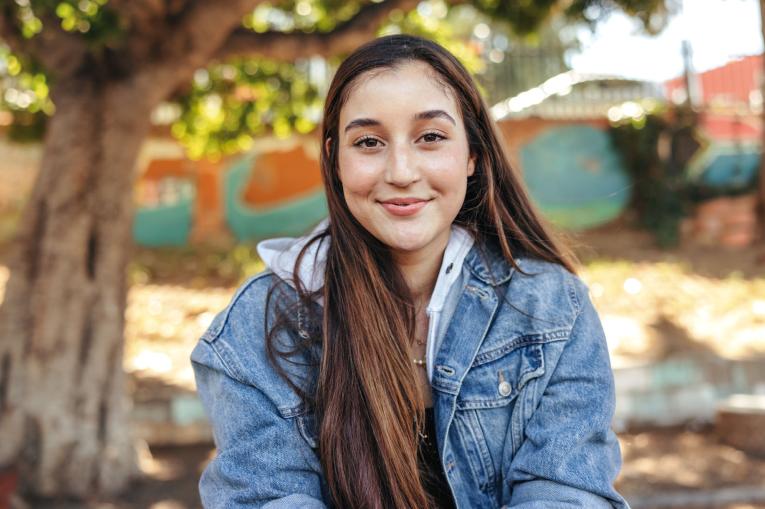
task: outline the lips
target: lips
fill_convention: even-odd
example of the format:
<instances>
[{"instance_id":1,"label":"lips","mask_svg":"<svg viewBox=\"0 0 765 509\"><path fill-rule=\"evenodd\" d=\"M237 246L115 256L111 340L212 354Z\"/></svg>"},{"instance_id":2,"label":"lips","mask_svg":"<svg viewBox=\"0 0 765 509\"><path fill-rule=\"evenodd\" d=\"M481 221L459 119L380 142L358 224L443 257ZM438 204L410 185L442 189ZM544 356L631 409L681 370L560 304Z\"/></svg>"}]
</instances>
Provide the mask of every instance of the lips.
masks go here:
<instances>
[{"instance_id":1,"label":"lips","mask_svg":"<svg viewBox=\"0 0 765 509\"><path fill-rule=\"evenodd\" d=\"M380 202L385 204L404 205L408 205L430 201L426 199L410 197L406 198L402 197L403 198L394 198L382 201Z\"/></svg>"},{"instance_id":2,"label":"lips","mask_svg":"<svg viewBox=\"0 0 765 509\"><path fill-rule=\"evenodd\" d=\"M424 207L425 207L430 200L420 198L403 197L399 198L394 198L382 201L379 203L390 213L397 216L409 216L415 214Z\"/></svg>"}]
</instances>

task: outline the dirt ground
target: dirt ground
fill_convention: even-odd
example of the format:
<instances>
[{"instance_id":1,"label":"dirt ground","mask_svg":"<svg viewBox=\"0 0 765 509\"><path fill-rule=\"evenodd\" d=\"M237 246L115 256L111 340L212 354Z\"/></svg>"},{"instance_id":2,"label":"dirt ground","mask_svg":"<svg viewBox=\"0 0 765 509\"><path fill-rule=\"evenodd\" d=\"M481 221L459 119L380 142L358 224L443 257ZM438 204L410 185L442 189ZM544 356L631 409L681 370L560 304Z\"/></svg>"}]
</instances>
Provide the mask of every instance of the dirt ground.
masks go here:
<instances>
[{"instance_id":1,"label":"dirt ground","mask_svg":"<svg viewBox=\"0 0 765 509\"><path fill-rule=\"evenodd\" d=\"M614 367L645 363L692 351L697 354L732 359L765 358L765 242L761 241L752 247L737 250L716 246L709 246L687 243L671 250L658 250L647 233L614 224L578 235L571 240L582 262L581 277L588 283L593 301L600 314L607 337Z\"/></svg>"},{"instance_id":2,"label":"dirt ground","mask_svg":"<svg viewBox=\"0 0 765 509\"><path fill-rule=\"evenodd\" d=\"M199 499L197 484L203 467L214 452L213 446L191 446L187 447L174 447L156 448L151 451L151 458L143 466L145 478L134 482L124 495L116 499L94 499L83 502L60 500L33 500L17 501L17 505L12 509L196 509L202 507Z\"/></svg>"},{"instance_id":3,"label":"dirt ground","mask_svg":"<svg viewBox=\"0 0 765 509\"><path fill-rule=\"evenodd\" d=\"M695 429L680 427L621 433L619 437L623 458L623 466L616 484L617 489L627 498L639 498L660 493L672 493L684 491L710 491L740 487L761 486L765 495L765 458L755 457L730 446L720 443L712 428ZM765 502L760 505L765 508Z\"/></svg>"},{"instance_id":4,"label":"dirt ground","mask_svg":"<svg viewBox=\"0 0 765 509\"><path fill-rule=\"evenodd\" d=\"M711 429L694 430L682 428L671 428L627 433L619 435L625 465L615 486L628 499L666 492L673 493L684 490L711 490L741 486L761 486L765 491L765 458L752 457L731 447L719 444ZM197 492L197 480L204 466L214 452L213 447L197 446L174 448L157 448L151 451L151 459L144 459L145 479L135 483L122 498L110 500L93 500L82 503L60 501L27 501L27 508L53 509L194 509L201 508ZM713 505L661 505L652 507L682 507L686 509L765 509L765 502ZM649 509L653 506L640 505L641 509Z\"/></svg>"}]
</instances>

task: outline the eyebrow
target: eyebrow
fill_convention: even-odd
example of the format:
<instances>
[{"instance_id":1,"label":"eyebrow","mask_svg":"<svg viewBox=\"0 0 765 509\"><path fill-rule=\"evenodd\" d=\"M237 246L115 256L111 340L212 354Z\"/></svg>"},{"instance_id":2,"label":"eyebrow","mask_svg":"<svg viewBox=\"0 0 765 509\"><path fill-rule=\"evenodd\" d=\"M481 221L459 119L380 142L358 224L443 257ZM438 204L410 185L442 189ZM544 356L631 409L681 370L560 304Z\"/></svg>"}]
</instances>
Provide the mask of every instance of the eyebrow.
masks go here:
<instances>
[{"instance_id":1,"label":"eyebrow","mask_svg":"<svg viewBox=\"0 0 765 509\"><path fill-rule=\"evenodd\" d=\"M421 112L415 114L413 118L416 120L427 120L437 118L442 118L449 121L456 126L456 122L451 115L442 110L430 110ZM379 121L371 118L358 118L348 123L344 129L344 133L356 127L365 127L382 125Z\"/></svg>"}]
</instances>

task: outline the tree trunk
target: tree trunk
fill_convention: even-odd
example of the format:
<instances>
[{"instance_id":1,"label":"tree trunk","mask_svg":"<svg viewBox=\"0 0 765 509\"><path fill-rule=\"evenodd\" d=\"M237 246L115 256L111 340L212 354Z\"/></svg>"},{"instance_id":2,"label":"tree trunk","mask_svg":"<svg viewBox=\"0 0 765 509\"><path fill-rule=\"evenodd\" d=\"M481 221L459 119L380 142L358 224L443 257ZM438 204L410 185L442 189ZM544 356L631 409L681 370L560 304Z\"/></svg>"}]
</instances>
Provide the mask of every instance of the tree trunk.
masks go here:
<instances>
[{"instance_id":1,"label":"tree trunk","mask_svg":"<svg viewBox=\"0 0 765 509\"><path fill-rule=\"evenodd\" d=\"M122 367L126 274L132 243L133 187L137 154L148 129L153 97L129 81L113 83L82 76L57 84L52 91L57 113L49 120L41 166L31 198L26 207L10 264L11 272L0 314L0 467L12 465L19 471L23 492L44 496L61 495L83 496L98 493L115 493L124 487L136 471L128 420L129 410Z\"/></svg>"}]
</instances>

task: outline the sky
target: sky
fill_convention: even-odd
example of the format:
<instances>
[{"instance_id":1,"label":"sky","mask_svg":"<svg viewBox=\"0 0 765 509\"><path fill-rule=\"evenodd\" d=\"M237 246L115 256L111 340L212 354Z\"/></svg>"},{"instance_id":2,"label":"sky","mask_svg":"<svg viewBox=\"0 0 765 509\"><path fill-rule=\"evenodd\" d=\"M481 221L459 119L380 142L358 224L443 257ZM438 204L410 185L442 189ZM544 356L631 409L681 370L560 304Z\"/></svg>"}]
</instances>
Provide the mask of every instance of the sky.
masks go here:
<instances>
[{"instance_id":1,"label":"sky","mask_svg":"<svg viewBox=\"0 0 765 509\"><path fill-rule=\"evenodd\" d=\"M672 19L662 33L657 36L641 35L639 22L619 13L613 14L599 24L594 35L587 29L582 29L579 34L582 45L582 52L571 56L570 63L575 71L612 74L633 78L656 81L662 81L681 75L683 70L681 47L683 38L690 41L693 54L693 65L698 72L722 65L728 61L741 56L762 53L763 47L758 0L683 0L682 11Z\"/></svg>"}]
</instances>

